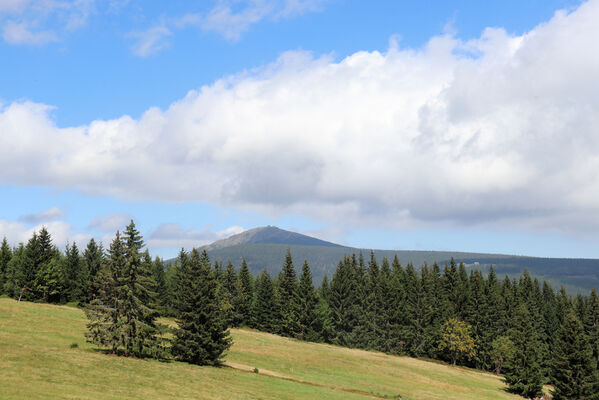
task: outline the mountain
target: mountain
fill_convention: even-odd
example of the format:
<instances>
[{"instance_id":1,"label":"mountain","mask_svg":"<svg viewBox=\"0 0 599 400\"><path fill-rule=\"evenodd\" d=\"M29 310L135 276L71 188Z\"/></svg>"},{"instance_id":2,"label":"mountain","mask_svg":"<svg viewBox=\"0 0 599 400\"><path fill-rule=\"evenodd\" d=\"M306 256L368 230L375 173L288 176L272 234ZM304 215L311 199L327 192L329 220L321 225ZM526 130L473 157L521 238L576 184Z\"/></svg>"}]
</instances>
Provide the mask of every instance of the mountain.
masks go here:
<instances>
[{"instance_id":1,"label":"mountain","mask_svg":"<svg viewBox=\"0 0 599 400\"><path fill-rule=\"evenodd\" d=\"M294 232L283 230L277 227L271 226L266 226L248 230L225 239L219 240L202 248L208 251L212 251L232 246L248 244L276 244L304 246L339 247L343 246Z\"/></svg>"},{"instance_id":2,"label":"mountain","mask_svg":"<svg viewBox=\"0 0 599 400\"><path fill-rule=\"evenodd\" d=\"M526 270L541 281L548 280L556 289L563 285L571 293L587 293L594 287L599 288L599 259L589 259L545 258L497 254L448 251L377 250L348 247L271 226L267 226L249 230L203 247L208 253L211 259L223 262L231 261L235 266L239 267L244 257L254 275L265 269L273 276L277 276L282 267L287 249L291 251L297 272L305 259L310 265L315 283L319 284L325 274L330 279L334 273L338 263L345 256L362 253L367 263L372 251L380 264L385 257L391 262L396 255L401 265L406 266L409 262L419 269L424 263L431 265L436 262L442 267L453 258L459 262L463 262L468 270L475 268L487 272L492 265L500 279L506 275L513 277L519 276Z\"/></svg>"}]
</instances>

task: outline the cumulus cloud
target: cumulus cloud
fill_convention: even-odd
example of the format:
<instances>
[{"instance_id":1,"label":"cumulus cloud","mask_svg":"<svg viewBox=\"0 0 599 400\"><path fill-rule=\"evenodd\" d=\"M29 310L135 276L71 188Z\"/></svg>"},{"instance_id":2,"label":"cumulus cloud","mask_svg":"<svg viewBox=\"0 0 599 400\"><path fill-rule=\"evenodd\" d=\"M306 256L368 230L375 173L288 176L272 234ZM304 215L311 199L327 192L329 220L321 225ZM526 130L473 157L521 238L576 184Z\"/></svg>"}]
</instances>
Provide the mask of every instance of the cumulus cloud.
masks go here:
<instances>
[{"instance_id":1,"label":"cumulus cloud","mask_svg":"<svg viewBox=\"0 0 599 400\"><path fill-rule=\"evenodd\" d=\"M158 226L154 231L150 233L149 238L147 243L149 248L156 249L164 248L183 247L189 249L198 247L212 242L245 231L241 226L232 226L220 231L213 231L210 226L206 226L200 231L182 228L179 224L173 223L165 223Z\"/></svg>"},{"instance_id":2,"label":"cumulus cloud","mask_svg":"<svg viewBox=\"0 0 599 400\"><path fill-rule=\"evenodd\" d=\"M46 222L58 220L66 218L66 215L57 207L54 207L38 213L25 215L19 217L19 221L31 224L38 224Z\"/></svg>"},{"instance_id":3,"label":"cumulus cloud","mask_svg":"<svg viewBox=\"0 0 599 400\"><path fill-rule=\"evenodd\" d=\"M62 250L67 242L71 243L76 242L80 248L84 245L91 239L91 235L78 232L68 223L64 221L51 221L40 224L31 225L20 221L14 221L0 220L0 235L6 238L11 245L15 247L19 243L26 243L32 236L34 232L39 232L42 227L45 227L51 235L53 244Z\"/></svg>"},{"instance_id":4,"label":"cumulus cloud","mask_svg":"<svg viewBox=\"0 0 599 400\"><path fill-rule=\"evenodd\" d=\"M384 225L394 227L489 224L581 232L596 231L599 227L599 95L599 53L592 50L599 35L599 1L593 0L570 12L558 12L551 20L518 37L499 29L486 29L479 38L463 42L448 34L432 38L421 49L402 48L394 41L385 53L360 51L340 61L299 51L285 53L275 62L260 69L225 78L191 93L165 110L151 108L138 120L128 116L72 128L59 128L53 123L47 106L30 102L11 103L0 111L0 182L75 188L85 193L117 196L121 198L178 201L199 201L252 208L272 213L295 213L335 223Z\"/></svg>"}]
</instances>

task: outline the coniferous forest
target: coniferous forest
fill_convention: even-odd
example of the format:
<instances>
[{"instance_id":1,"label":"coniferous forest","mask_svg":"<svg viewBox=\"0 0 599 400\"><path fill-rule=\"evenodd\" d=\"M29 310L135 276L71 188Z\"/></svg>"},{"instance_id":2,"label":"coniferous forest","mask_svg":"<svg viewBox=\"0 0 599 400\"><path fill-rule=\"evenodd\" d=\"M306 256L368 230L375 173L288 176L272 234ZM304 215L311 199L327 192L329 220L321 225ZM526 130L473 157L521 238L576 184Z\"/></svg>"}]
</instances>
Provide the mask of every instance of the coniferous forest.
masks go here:
<instances>
[{"instance_id":1,"label":"coniferous forest","mask_svg":"<svg viewBox=\"0 0 599 400\"><path fill-rule=\"evenodd\" d=\"M114 354L167 360L174 359L200 365L220 365L231 343L228 328L245 326L297 339L438 360L502 374L510 391L530 398L541 394L542 384L553 384L554 399L595 399L599 390L598 367L599 355L599 298L593 289L588 296L570 296L562 287L558 290L526 273L518 277L497 277L492 268L487 275L453 260L446 265L400 265L399 260L376 259L374 255L352 254L341 259L333 276L327 277L316 288L308 263L296 264L288 251L278 276L270 276L265 270L257 276L252 275L245 261L240 265L212 263L204 250L181 251L175 263L167 265L159 258L152 259L133 221L122 231L117 233L107 249L92 239L82 250L73 242L60 251L44 227L26 242L12 248L5 237L0 248L0 293L21 300L54 303L75 303L84 308L89 320L87 340ZM170 328L156 322L159 316L175 317L177 328Z\"/></svg>"}]
</instances>

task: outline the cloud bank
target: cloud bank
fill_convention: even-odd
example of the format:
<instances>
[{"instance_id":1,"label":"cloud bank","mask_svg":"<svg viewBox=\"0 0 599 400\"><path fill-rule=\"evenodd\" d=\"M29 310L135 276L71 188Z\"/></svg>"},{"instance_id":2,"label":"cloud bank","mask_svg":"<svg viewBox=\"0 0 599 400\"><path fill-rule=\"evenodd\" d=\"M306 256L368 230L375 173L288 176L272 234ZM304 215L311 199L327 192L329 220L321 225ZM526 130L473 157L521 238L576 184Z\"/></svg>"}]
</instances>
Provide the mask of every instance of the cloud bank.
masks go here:
<instances>
[{"instance_id":1,"label":"cloud bank","mask_svg":"<svg viewBox=\"0 0 599 400\"><path fill-rule=\"evenodd\" d=\"M51 107L33 102L15 102L0 108L0 183L74 188L88 194L106 194L125 199L171 201L199 201L256 209L274 213L295 213L335 223L377 225L393 227L493 225L585 233L599 230L599 52L594 51L599 34L599 1L589 1L570 13L558 11L552 19L521 36L513 36L498 28L487 28L479 38L463 42L450 35L434 37L421 49L402 48L393 40L387 52L358 52L340 61L295 50L284 54L273 64L226 78L191 92L165 110L150 108L139 120L126 116L109 121L97 120L85 126L62 128L53 124Z\"/></svg>"}]
</instances>

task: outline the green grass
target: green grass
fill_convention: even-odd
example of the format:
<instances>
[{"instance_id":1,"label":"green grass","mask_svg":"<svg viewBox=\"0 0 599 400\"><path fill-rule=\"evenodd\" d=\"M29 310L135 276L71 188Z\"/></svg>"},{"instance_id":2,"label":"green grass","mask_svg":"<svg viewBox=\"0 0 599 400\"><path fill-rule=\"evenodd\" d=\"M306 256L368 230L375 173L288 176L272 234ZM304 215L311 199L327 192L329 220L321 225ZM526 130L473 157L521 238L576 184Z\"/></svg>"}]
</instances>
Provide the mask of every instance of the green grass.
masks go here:
<instances>
[{"instance_id":1,"label":"green grass","mask_svg":"<svg viewBox=\"0 0 599 400\"><path fill-rule=\"evenodd\" d=\"M425 399L520 399L505 392L503 382L494 375L432 362L319 344L312 344L245 329L232 330L234 345L226 357L227 367L220 368L200 367L177 362L167 363L105 355L86 342L83 336L86 322L84 314L77 308L20 302L8 299L0 300L0 399L283 399L343 399L398 398L414 400Z\"/></svg>"}]
</instances>

